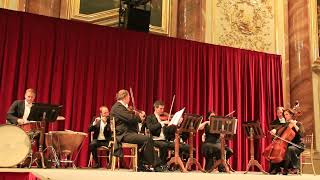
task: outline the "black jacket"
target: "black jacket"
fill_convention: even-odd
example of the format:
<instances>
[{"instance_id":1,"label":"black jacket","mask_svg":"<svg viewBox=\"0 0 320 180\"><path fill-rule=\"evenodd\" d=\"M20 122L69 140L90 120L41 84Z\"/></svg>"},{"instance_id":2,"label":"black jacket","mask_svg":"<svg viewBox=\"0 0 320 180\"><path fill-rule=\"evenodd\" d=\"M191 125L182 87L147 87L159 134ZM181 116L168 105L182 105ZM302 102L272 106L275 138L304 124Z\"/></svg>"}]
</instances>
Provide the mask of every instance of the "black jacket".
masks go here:
<instances>
[{"instance_id":1,"label":"black jacket","mask_svg":"<svg viewBox=\"0 0 320 180\"><path fill-rule=\"evenodd\" d=\"M88 130L90 132L94 131L93 135L93 139L97 139L100 131L100 126L101 120L98 120L96 124L94 126L93 123L95 121L96 117L93 117L91 124ZM104 129L103 133L106 140L109 141L110 141L111 137L112 137L112 133L110 125L110 117L108 117L107 120L107 124Z\"/></svg>"},{"instance_id":2,"label":"black jacket","mask_svg":"<svg viewBox=\"0 0 320 180\"><path fill-rule=\"evenodd\" d=\"M17 124L17 120L18 118L22 118L24 114L25 104L25 100L17 100L15 101L14 101L12 105L10 107L7 113L7 119L9 123L13 124Z\"/></svg>"},{"instance_id":3,"label":"black jacket","mask_svg":"<svg viewBox=\"0 0 320 180\"><path fill-rule=\"evenodd\" d=\"M158 120L155 115L156 114L152 114L152 115L147 116L146 121L146 126L149 130L151 135L154 136L155 136L159 137L161 133L162 126L158 121Z\"/></svg>"},{"instance_id":4,"label":"black jacket","mask_svg":"<svg viewBox=\"0 0 320 180\"><path fill-rule=\"evenodd\" d=\"M116 103L112 106L110 114L112 115L110 116L115 118L116 133L116 137L118 142L122 142L123 137L128 133L138 133L138 123L142 121L141 120L140 117L131 112L123 105L119 102L116 102Z\"/></svg>"}]
</instances>

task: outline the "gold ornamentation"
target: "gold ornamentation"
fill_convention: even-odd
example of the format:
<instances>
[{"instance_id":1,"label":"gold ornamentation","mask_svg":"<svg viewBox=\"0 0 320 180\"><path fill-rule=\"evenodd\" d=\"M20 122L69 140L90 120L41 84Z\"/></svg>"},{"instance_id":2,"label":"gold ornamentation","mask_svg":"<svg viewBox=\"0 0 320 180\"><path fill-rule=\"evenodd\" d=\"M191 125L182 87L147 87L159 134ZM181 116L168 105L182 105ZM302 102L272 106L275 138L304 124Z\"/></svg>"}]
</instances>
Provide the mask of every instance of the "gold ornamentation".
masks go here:
<instances>
[{"instance_id":1,"label":"gold ornamentation","mask_svg":"<svg viewBox=\"0 0 320 180\"><path fill-rule=\"evenodd\" d=\"M223 33L218 36L219 43L224 45L242 48L255 50L262 51L271 51L272 39L272 35L270 32L274 31L271 28L274 15L273 14L273 8L271 4L271 0L217 0L216 6L222 12L219 25Z\"/></svg>"}]
</instances>

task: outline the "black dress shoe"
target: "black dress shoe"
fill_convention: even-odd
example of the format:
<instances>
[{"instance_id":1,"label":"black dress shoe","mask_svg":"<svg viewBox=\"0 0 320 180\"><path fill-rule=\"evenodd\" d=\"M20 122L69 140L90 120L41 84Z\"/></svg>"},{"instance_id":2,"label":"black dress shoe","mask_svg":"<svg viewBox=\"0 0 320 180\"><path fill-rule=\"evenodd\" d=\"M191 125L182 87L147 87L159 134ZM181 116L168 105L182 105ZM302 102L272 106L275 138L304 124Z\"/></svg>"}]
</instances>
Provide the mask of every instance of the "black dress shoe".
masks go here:
<instances>
[{"instance_id":1,"label":"black dress shoe","mask_svg":"<svg viewBox=\"0 0 320 180\"><path fill-rule=\"evenodd\" d=\"M279 168L275 168L277 169L273 169L270 173L269 171L269 174L274 175L278 174L281 170Z\"/></svg>"},{"instance_id":2,"label":"black dress shoe","mask_svg":"<svg viewBox=\"0 0 320 180\"><path fill-rule=\"evenodd\" d=\"M138 167L137 171L140 172L153 172L153 170L149 168L145 167L141 166L143 167Z\"/></svg>"},{"instance_id":3,"label":"black dress shoe","mask_svg":"<svg viewBox=\"0 0 320 180\"><path fill-rule=\"evenodd\" d=\"M94 168L100 168L100 164L99 163L95 163L93 167Z\"/></svg>"},{"instance_id":4,"label":"black dress shoe","mask_svg":"<svg viewBox=\"0 0 320 180\"><path fill-rule=\"evenodd\" d=\"M288 169L283 169L282 174L284 175L288 175Z\"/></svg>"}]
</instances>

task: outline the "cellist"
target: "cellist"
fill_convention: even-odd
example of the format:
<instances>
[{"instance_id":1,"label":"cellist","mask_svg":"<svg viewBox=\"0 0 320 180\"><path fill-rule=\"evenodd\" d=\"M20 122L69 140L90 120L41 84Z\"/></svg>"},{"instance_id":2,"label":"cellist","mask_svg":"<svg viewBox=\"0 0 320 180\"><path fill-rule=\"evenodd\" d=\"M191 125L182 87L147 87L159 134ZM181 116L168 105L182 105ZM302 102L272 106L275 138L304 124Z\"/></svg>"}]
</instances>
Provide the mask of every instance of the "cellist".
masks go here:
<instances>
[{"instance_id":1,"label":"cellist","mask_svg":"<svg viewBox=\"0 0 320 180\"><path fill-rule=\"evenodd\" d=\"M282 162L276 164L272 162L270 168L269 173L272 174L276 174L281 171L280 170L281 165L283 168L283 175L287 175L290 167L293 174L297 174L299 169L300 164L299 161L299 156L303 151L303 149L295 146L289 143L288 144L287 151L286 151L284 159ZM303 124L294 119L295 113L292 109L286 109L283 111L283 115L286 121L285 125L283 126L287 126L290 124L293 126L292 129L295 133L294 137L291 141L291 143L295 144L301 147L305 147L304 146L302 142L302 139L304 132ZM278 133L276 129L272 129L270 133L274 135ZM279 128L279 132L280 130L282 128Z\"/></svg>"}]
</instances>

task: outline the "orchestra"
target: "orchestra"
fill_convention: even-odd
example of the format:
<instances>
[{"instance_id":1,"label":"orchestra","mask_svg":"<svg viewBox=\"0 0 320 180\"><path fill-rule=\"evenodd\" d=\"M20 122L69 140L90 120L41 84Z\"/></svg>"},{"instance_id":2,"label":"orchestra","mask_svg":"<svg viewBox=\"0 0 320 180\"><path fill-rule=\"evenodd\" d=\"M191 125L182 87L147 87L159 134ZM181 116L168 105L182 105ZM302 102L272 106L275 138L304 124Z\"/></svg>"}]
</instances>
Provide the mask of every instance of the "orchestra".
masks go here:
<instances>
[{"instance_id":1,"label":"orchestra","mask_svg":"<svg viewBox=\"0 0 320 180\"><path fill-rule=\"evenodd\" d=\"M154 112L146 117L145 111L136 109L131 87L130 92L124 89L118 91L116 95L116 102L112 107L110 113L108 107L103 105L99 108L100 114L93 117L88 129L88 133L92 132L91 134L92 138L89 142L89 151L92 155L95 163L92 167L97 168L101 166L97 153L97 148L101 146L110 147L110 143L115 137L119 144L113 150L121 152L121 143L130 143L137 144L139 149L138 160L138 171L166 171L170 168L167 165L169 158L175 150L175 134L179 129L179 125L170 125L171 120L175 117L171 114L174 98L169 113L164 112L165 103L159 99L153 103ZM302 112L297 110L298 104L293 108L276 107L276 114L277 118L270 123L270 133L273 139L271 144L263 151L263 156L270 162L269 167L269 174L276 174L280 173L286 176L288 173L297 174L299 171L300 162L299 155L305 150L301 139L304 135L304 129L302 124L298 119L298 114ZM197 132L201 135L202 139L201 153L205 161L205 171L209 172L213 171L214 163L222 158L224 152L226 161L235 153L226 143L222 153L220 145L221 134L212 132L212 124L211 118L216 116L215 112L211 111L206 114L206 119L197 125ZM7 123L18 126L30 136L31 132L38 132L39 126L31 126L33 121L29 118L35 98L36 94L35 90L30 88L25 91L25 100L18 100L13 102L8 111L7 116ZM194 154L196 150L190 150L186 138L189 133L180 132L181 139L179 145L180 152L179 156L189 155L189 152ZM112 117L114 119L115 133L117 135L113 138L110 122ZM52 132L48 132L45 141L54 141L52 137ZM53 154L57 158L51 161L60 165L59 154ZM226 172L221 163L218 167L218 172ZM24 160L15 164L20 167L27 162ZM48 147L57 142L46 143ZM28 161L29 165L33 165L34 161L32 162ZM129 106L131 100L134 106ZM228 127L222 127L226 132ZM185 164L187 158L182 158ZM181 123L183 116L178 120ZM33 140L40 142L32 137ZM53 149L58 147L50 147Z\"/></svg>"}]
</instances>

